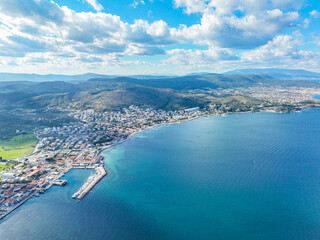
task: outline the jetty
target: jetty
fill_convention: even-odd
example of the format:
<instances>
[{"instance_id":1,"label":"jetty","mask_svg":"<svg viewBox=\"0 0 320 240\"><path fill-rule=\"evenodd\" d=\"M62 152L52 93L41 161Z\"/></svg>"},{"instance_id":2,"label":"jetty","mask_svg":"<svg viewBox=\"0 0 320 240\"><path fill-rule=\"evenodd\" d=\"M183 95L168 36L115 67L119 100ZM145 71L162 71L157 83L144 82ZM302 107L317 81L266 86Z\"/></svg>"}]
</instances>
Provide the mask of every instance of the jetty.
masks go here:
<instances>
[{"instance_id":1,"label":"jetty","mask_svg":"<svg viewBox=\"0 0 320 240\"><path fill-rule=\"evenodd\" d=\"M95 169L97 173L89 177L86 182L72 197L73 198L79 199L83 199L91 190L103 177L107 174L105 168L102 166L104 165L101 165L95 168Z\"/></svg>"}]
</instances>

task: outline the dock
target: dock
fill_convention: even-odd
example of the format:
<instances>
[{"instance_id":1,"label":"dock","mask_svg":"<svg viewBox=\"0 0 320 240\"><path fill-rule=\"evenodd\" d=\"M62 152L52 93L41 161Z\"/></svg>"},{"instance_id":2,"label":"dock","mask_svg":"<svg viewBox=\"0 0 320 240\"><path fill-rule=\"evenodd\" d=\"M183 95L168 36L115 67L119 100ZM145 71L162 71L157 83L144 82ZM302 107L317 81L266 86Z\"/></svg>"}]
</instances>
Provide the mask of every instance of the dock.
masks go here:
<instances>
[{"instance_id":1,"label":"dock","mask_svg":"<svg viewBox=\"0 0 320 240\"><path fill-rule=\"evenodd\" d=\"M102 164L102 166L96 167L95 169L97 173L89 177L85 184L72 196L72 198L81 199L83 199L91 190L103 177L107 174L105 169Z\"/></svg>"},{"instance_id":2,"label":"dock","mask_svg":"<svg viewBox=\"0 0 320 240\"><path fill-rule=\"evenodd\" d=\"M63 186L67 184L67 180L56 180L52 182L52 185L61 186Z\"/></svg>"}]
</instances>

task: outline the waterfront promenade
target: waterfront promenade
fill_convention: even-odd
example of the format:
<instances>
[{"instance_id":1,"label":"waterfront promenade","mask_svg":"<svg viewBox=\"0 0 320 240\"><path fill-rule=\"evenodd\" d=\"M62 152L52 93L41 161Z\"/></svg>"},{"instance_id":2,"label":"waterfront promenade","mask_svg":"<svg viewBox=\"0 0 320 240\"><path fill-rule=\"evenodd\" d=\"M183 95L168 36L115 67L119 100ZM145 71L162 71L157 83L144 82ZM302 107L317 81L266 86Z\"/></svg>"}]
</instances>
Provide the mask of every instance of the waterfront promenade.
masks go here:
<instances>
[{"instance_id":1,"label":"waterfront promenade","mask_svg":"<svg viewBox=\"0 0 320 240\"><path fill-rule=\"evenodd\" d=\"M25 199L19 203L8 209L2 214L0 214L0 220L2 220L12 212L18 208L26 202L36 194L39 192L35 191L33 192Z\"/></svg>"}]
</instances>

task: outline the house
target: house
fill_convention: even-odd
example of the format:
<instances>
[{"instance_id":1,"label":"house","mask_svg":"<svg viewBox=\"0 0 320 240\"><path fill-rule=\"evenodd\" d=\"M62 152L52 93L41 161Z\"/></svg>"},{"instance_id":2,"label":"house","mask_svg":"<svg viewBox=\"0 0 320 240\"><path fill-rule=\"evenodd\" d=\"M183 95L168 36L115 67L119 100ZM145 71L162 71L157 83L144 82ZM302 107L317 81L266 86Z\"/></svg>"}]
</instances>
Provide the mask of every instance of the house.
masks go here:
<instances>
[{"instance_id":1,"label":"house","mask_svg":"<svg viewBox=\"0 0 320 240\"><path fill-rule=\"evenodd\" d=\"M15 204L16 200L14 199L9 198L5 200L2 204L7 207L9 207Z\"/></svg>"}]
</instances>

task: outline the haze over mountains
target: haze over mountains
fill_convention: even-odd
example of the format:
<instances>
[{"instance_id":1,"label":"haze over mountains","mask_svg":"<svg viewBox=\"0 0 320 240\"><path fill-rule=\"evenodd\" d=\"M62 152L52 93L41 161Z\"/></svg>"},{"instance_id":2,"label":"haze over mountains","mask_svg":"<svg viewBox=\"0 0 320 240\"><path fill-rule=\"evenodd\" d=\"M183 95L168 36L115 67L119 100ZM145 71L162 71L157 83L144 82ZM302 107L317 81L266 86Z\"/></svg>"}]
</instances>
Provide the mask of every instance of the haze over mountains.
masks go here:
<instances>
[{"instance_id":1,"label":"haze over mountains","mask_svg":"<svg viewBox=\"0 0 320 240\"><path fill-rule=\"evenodd\" d=\"M184 76L183 77L197 76L204 75L267 75L273 78L278 79L303 80L320 80L320 73L303 70L284 69L270 68L266 68L264 69L238 69L221 74L209 73L210 72L191 73ZM42 75L38 74L8 73L0 73L0 82L13 81L29 81L36 82L59 81L65 81L69 82L76 81L84 81L92 79L107 79L111 78L124 77L119 75L105 75L101 74L89 73L77 75L68 75L52 74ZM148 75L128 75L127 77L138 79L170 79L176 78L179 76L170 75L166 76Z\"/></svg>"},{"instance_id":2,"label":"haze over mountains","mask_svg":"<svg viewBox=\"0 0 320 240\"><path fill-rule=\"evenodd\" d=\"M320 73L308 71L300 69L286 69L270 68L266 68L264 69L239 69L231 71L224 73L225 74L231 75L240 74L263 74L278 79L282 79L303 80L320 80Z\"/></svg>"},{"instance_id":3,"label":"haze over mountains","mask_svg":"<svg viewBox=\"0 0 320 240\"><path fill-rule=\"evenodd\" d=\"M154 79L140 79L127 77L105 78L95 78L85 81L72 82L60 81L38 82L0 82L0 96L2 100L0 103L0 108L11 109L22 108L27 109L31 108L40 109L45 109L48 107L71 107L79 109L87 108L104 109L114 108L134 104L139 105L143 104L155 108L167 108L172 109L184 107L200 106L209 101L207 96L200 96L187 92L191 90L210 88L209 89L253 86L259 84L270 84L276 81L265 76L251 75L228 75L207 74L205 75L197 75L172 78Z\"/></svg>"},{"instance_id":4,"label":"haze over mountains","mask_svg":"<svg viewBox=\"0 0 320 240\"><path fill-rule=\"evenodd\" d=\"M105 75L92 73L88 73L77 75L70 75L50 74L44 75L38 74L34 74L14 73L0 73L0 82L7 81L31 81L35 82L54 81L84 81L95 78L112 78L119 77L119 75ZM144 79L165 78L169 78L173 76L167 76L145 75L131 75L127 77L132 77L138 79Z\"/></svg>"},{"instance_id":5,"label":"haze over mountains","mask_svg":"<svg viewBox=\"0 0 320 240\"><path fill-rule=\"evenodd\" d=\"M226 89L257 87L269 88L304 87L320 87L320 81L313 81L274 78L265 74L229 74L196 73L178 77L150 76L117 76L93 74L87 74L70 76L64 75L9 74L2 74L2 80L0 80L0 117L2 125L0 133L14 135L16 130L21 126L29 131L33 131L34 127L43 124L60 124L64 121L72 121L68 116L68 111L91 109L101 112L108 110L113 110L134 105L145 107L151 107L156 109L173 110L195 107L202 108L211 104L219 106L225 103L230 109L248 111L257 106L261 105L263 101L241 94L219 93ZM317 73L305 73L313 76ZM246 72L241 69L241 73ZM8 124L12 127L7 128Z\"/></svg>"},{"instance_id":6,"label":"haze over mountains","mask_svg":"<svg viewBox=\"0 0 320 240\"><path fill-rule=\"evenodd\" d=\"M32 81L0 81L0 110L24 109L45 110L49 108L60 109L72 108L73 109L84 109L93 108L102 111L108 109L119 108L133 104L156 108L171 109L178 109L199 106L203 106L208 103L214 101L212 96L202 94L202 90L211 89L244 88L258 86L279 86L283 87L294 86L312 87L319 86L320 83L316 81L292 80L286 80L276 79L266 75L247 74L235 75L228 75L204 73L198 75L191 75L179 77L153 78L140 79L131 77L114 77L98 75L85 75L91 79L87 80L82 79L77 81L48 81L42 82Z\"/></svg>"}]
</instances>

